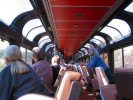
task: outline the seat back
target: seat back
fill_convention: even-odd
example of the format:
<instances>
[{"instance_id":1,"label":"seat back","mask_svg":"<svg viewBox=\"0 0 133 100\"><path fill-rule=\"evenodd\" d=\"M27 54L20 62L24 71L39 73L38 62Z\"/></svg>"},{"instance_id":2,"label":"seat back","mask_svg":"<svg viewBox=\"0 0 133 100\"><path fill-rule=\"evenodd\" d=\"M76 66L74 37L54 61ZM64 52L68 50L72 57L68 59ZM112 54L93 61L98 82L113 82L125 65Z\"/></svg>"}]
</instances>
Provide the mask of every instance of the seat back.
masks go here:
<instances>
[{"instance_id":1,"label":"seat back","mask_svg":"<svg viewBox=\"0 0 133 100\"><path fill-rule=\"evenodd\" d=\"M99 85L108 85L109 83L109 82L106 76L102 67L98 67L96 68L95 69L96 73Z\"/></svg>"},{"instance_id":2,"label":"seat back","mask_svg":"<svg viewBox=\"0 0 133 100\"><path fill-rule=\"evenodd\" d=\"M78 72L71 71L67 71L63 77L63 78L60 85L58 90L55 96L57 99L57 100L69 100L68 97L69 99L69 95L73 92L71 92L72 83L73 81L77 81L81 79L81 74Z\"/></svg>"},{"instance_id":3,"label":"seat back","mask_svg":"<svg viewBox=\"0 0 133 100\"><path fill-rule=\"evenodd\" d=\"M103 67L98 67L94 70L96 70L96 74L99 86L100 94L103 98L105 100L117 100L116 94L117 96L116 85L114 84L109 84L108 80L105 74L103 69L101 68Z\"/></svg>"},{"instance_id":4,"label":"seat back","mask_svg":"<svg viewBox=\"0 0 133 100\"><path fill-rule=\"evenodd\" d=\"M73 81L71 85L70 92L69 93L68 100L80 100L81 92L82 87L81 82L77 81Z\"/></svg>"},{"instance_id":5,"label":"seat back","mask_svg":"<svg viewBox=\"0 0 133 100\"><path fill-rule=\"evenodd\" d=\"M116 87L118 94L119 98L123 100L133 100L133 87L132 89L133 81L133 69L131 68L125 68L117 70L117 72L115 72L114 78L115 76Z\"/></svg>"}]
</instances>

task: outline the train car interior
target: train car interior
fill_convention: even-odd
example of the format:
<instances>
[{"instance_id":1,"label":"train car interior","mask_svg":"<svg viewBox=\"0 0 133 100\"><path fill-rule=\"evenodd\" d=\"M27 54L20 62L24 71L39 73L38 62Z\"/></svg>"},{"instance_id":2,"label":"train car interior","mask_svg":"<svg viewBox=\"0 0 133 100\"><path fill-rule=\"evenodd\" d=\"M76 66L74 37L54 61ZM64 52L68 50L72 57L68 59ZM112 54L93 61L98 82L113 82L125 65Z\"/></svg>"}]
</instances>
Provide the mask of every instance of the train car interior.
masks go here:
<instances>
[{"instance_id":1,"label":"train car interior","mask_svg":"<svg viewBox=\"0 0 133 100\"><path fill-rule=\"evenodd\" d=\"M50 100L54 99L59 100L101 100L132 100L133 96L131 92L133 89L130 82L133 81L132 73L133 65L133 0L0 0L0 72L4 69L6 65L3 60L4 54L4 50L7 46L11 45L15 45L19 46L22 53L22 59L31 66L32 62L32 48L37 46L43 49L46 56L44 59L51 63L51 60L54 55L58 55L62 59L65 61L65 65L69 67L67 70L81 73L81 79L79 78L75 81L78 81L77 88L71 86L70 92L73 88L73 91L69 93L68 97L64 98L57 98L57 96L49 97L42 96L39 100L47 99L45 100ZM79 63L88 63L91 61L91 57L88 56L88 49L91 48L91 45L95 47L101 57L107 65L114 80L115 83L109 84L105 74L103 69L97 68L91 72L87 66L83 66ZM63 94L65 90L60 90L63 79L65 75L60 70L61 76L58 75L59 83L57 89L59 89ZM29 95L28 98L32 97L32 95ZM129 90L129 94L125 91ZM25 98L19 100L26 100ZM73 93L77 91L77 94ZM62 87L64 89L67 87ZM106 81L106 84L103 83ZM72 80L73 82L76 80Z\"/></svg>"}]
</instances>

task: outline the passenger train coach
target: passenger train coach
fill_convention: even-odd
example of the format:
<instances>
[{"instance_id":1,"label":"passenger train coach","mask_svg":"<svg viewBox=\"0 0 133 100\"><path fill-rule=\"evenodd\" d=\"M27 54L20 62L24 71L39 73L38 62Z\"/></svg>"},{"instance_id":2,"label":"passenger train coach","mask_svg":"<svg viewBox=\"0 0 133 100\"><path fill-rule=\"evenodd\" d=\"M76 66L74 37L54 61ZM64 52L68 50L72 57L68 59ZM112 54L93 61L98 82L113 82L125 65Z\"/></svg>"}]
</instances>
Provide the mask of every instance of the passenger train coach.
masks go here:
<instances>
[{"instance_id":1,"label":"passenger train coach","mask_svg":"<svg viewBox=\"0 0 133 100\"><path fill-rule=\"evenodd\" d=\"M0 72L6 65L4 59L4 51L7 46L11 45L15 45L19 46L22 53L22 59L31 66L32 62L32 48L37 46L43 49L45 55L44 59L51 63L51 60L54 55L58 55L62 59L63 59L66 67L70 67L67 70L75 71L81 74L81 79L75 80L77 81L72 80L69 85L70 85L69 94L64 97L63 96L64 100L126 100L133 100L133 41L133 0L0 0ZM103 70L100 66L92 70L85 65L90 62L92 58L88 56L88 49L94 46L98 51L100 56L104 61L108 67L112 76L114 80L114 84L109 84L107 77ZM26 95L31 100L37 98L41 100L55 100L53 99L61 100L57 97L61 94L65 92L65 81L63 81L64 76L59 74L57 78L58 78L60 84L54 96L50 97L43 95Z\"/></svg>"}]
</instances>

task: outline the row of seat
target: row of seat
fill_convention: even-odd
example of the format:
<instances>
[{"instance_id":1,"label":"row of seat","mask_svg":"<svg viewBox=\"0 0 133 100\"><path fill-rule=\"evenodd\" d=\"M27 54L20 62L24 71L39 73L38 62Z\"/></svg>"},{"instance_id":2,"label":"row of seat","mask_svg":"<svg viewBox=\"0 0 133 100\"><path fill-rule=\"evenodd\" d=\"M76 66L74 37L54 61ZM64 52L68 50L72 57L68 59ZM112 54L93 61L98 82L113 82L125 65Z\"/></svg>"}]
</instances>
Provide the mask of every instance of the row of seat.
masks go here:
<instances>
[{"instance_id":1,"label":"row of seat","mask_svg":"<svg viewBox=\"0 0 133 100\"><path fill-rule=\"evenodd\" d=\"M104 100L133 100L133 90L132 86L133 82L133 68L116 68L114 71L114 76L115 84L109 84L109 83L105 74L102 68L100 67L99 67L95 69L96 71L97 79L99 84L99 88L100 92L103 97Z\"/></svg>"},{"instance_id":2,"label":"row of seat","mask_svg":"<svg viewBox=\"0 0 133 100\"><path fill-rule=\"evenodd\" d=\"M62 77L62 78L59 84L55 94L53 98L47 96L35 94L28 94L19 98L18 100L29 100L27 99L34 100L38 100L36 99L43 100L79 100L81 93L81 82L79 81L81 78L81 74L77 72L70 71L66 71Z\"/></svg>"},{"instance_id":3,"label":"row of seat","mask_svg":"<svg viewBox=\"0 0 133 100\"><path fill-rule=\"evenodd\" d=\"M101 67L97 67L95 70L95 74L94 71L92 69L85 67L87 66L83 66L77 65L79 66L72 66L72 69L75 71L77 71L81 73L82 77L84 80L86 84L91 84L93 85L94 95L96 95L96 92L99 91L101 96L101 99L108 100L133 100L133 94L132 96L133 90L132 86L133 82L133 68L117 68L114 70L114 74L115 84L109 84L109 82L102 68Z\"/></svg>"}]
</instances>

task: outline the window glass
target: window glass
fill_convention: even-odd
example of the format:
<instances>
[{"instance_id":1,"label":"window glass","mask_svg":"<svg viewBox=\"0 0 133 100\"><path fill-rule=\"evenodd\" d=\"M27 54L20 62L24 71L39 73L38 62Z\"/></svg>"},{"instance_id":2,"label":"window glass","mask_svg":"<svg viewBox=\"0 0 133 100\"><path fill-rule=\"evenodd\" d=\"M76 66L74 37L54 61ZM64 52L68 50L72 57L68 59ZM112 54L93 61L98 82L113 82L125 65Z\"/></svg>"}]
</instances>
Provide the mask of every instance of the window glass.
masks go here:
<instances>
[{"instance_id":1,"label":"window glass","mask_svg":"<svg viewBox=\"0 0 133 100\"><path fill-rule=\"evenodd\" d=\"M33 19L29 21L28 21L23 28L22 33L24 34L22 35L26 37L29 31L34 28L38 26L42 26L42 24L40 20L41 19Z\"/></svg>"},{"instance_id":2,"label":"window glass","mask_svg":"<svg viewBox=\"0 0 133 100\"><path fill-rule=\"evenodd\" d=\"M52 44L50 44L46 46L45 52L47 52L49 48L54 47L56 46Z\"/></svg>"},{"instance_id":3,"label":"window glass","mask_svg":"<svg viewBox=\"0 0 133 100\"><path fill-rule=\"evenodd\" d=\"M0 38L0 72L6 65L4 59L4 50L8 45L9 47L9 42L4 40L3 42Z\"/></svg>"},{"instance_id":4,"label":"window glass","mask_svg":"<svg viewBox=\"0 0 133 100\"><path fill-rule=\"evenodd\" d=\"M77 51L82 55L81 57L85 56L83 55L85 54L81 51Z\"/></svg>"},{"instance_id":5,"label":"window glass","mask_svg":"<svg viewBox=\"0 0 133 100\"><path fill-rule=\"evenodd\" d=\"M95 38L91 39L90 41L95 43L99 46L101 47L102 45L101 41L100 41L97 39L93 39Z\"/></svg>"},{"instance_id":6,"label":"window glass","mask_svg":"<svg viewBox=\"0 0 133 100\"><path fill-rule=\"evenodd\" d=\"M22 47L20 47L20 49L22 53L22 60L29 64L30 66L32 63L32 52L29 50Z\"/></svg>"},{"instance_id":7,"label":"window glass","mask_svg":"<svg viewBox=\"0 0 133 100\"><path fill-rule=\"evenodd\" d=\"M101 47L104 47L106 44L106 42L104 38L100 36L94 36L93 38L101 41L102 42Z\"/></svg>"},{"instance_id":8,"label":"window glass","mask_svg":"<svg viewBox=\"0 0 133 100\"><path fill-rule=\"evenodd\" d=\"M114 28L108 27L104 27L101 31L101 32L110 36L113 40L114 41L118 41L123 38L121 34L116 30Z\"/></svg>"},{"instance_id":9,"label":"window glass","mask_svg":"<svg viewBox=\"0 0 133 100\"><path fill-rule=\"evenodd\" d=\"M124 10L129 12L133 13L133 1L131 4L127 6Z\"/></svg>"},{"instance_id":10,"label":"window glass","mask_svg":"<svg viewBox=\"0 0 133 100\"><path fill-rule=\"evenodd\" d=\"M119 30L123 36L123 38L129 36L131 34L131 30L129 26L125 21L118 19L114 19L107 25L110 26L111 26Z\"/></svg>"},{"instance_id":11,"label":"window glass","mask_svg":"<svg viewBox=\"0 0 133 100\"><path fill-rule=\"evenodd\" d=\"M30 32L27 37L28 40L33 41L33 40L38 34L46 32L45 28L43 27L40 27L36 28L31 31Z\"/></svg>"},{"instance_id":12,"label":"window glass","mask_svg":"<svg viewBox=\"0 0 133 100\"><path fill-rule=\"evenodd\" d=\"M103 56L104 61L107 66L109 66L108 58L108 54L106 53L104 53Z\"/></svg>"},{"instance_id":13,"label":"window glass","mask_svg":"<svg viewBox=\"0 0 133 100\"><path fill-rule=\"evenodd\" d=\"M42 48L44 44L49 43L47 42L51 42L51 40L50 39L46 39L42 41L41 41L39 45L40 48Z\"/></svg>"},{"instance_id":14,"label":"window glass","mask_svg":"<svg viewBox=\"0 0 133 100\"><path fill-rule=\"evenodd\" d=\"M44 36L39 40L38 45L41 44L39 43L46 39L49 39L49 36Z\"/></svg>"},{"instance_id":15,"label":"window glass","mask_svg":"<svg viewBox=\"0 0 133 100\"><path fill-rule=\"evenodd\" d=\"M89 54L88 53L86 49L85 48L81 48L81 50L85 52L85 55Z\"/></svg>"},{"instance_id":16,"label":"window glass","mask_svg":"<svg viewBox=\"0 0 133 100\"><path fill-rule=\"evenodd\" d=\"M32 63L32 52L29 50L27 50L27 62L30 66Z\"/></svg>"},{"instance_id":17,"label":"window glass","mask_svg":"<svg viewBox=\"0 0 133 100\"><path fill-rule=\"evenodd\" d=\"M29 21L28 21L23 28L22 33L23 33L23 37L24 36L31 41L35 38L35 36L39 35L38 34L46 32L46 31L43 25L42 24L41 20L39 19L33 19Z\"/></svg>"},{"instance_id":18,"label":"window glass","mask_svg":"<svg viewBox=\"0 0 133 100\"><path fill-rule=\"evenodd\" d=\"M114 53L114 66L115 68L122 67L123 67L122 62L122 49L117 49L119 50L115 50Z\"/></svg>"},{"instance_id":19,"label":"window glass","mask_svg":"<svg viewBox=\"0 0 133 100\"><path fill-rule=\"evenodd\" d=\"M1 0L0 3L0 20L1 20L8 25L10 25L15 18L19 15L25 12L33 10L33 8L29 0Z\"/></svg>"},{"instance_id":20,"label":"window glass","mask_svg":"<svg viewBox=\"0 0 133 100\"><path fill-rule=\"evenodd\" d=\"M125 47L124 50L124 68L127 67L132 67L133 69L133 46L128 46L130 47Z\"/></svg>"},{"instance_id":21,"label":"window glass","mask_svg":"<svg viewBox=\"0 0 133 100\"><path fill-rule=\"evenodd\" d=\"M104 54L100 54L100 56L103 60L104 58Z\"/></svg>"},{"instance_id":22,"label":"window glass","mask_svg":"<svg viewBox=\"0 0 133 100\"><path fill-rule=\"evenodd\" d=\"M90 48L90 44L88 42L84 47Z\"/></svg>"},{"instance_id":23,"label":"window glass","mask_svg":"<svg viewBox=\"0 0 133 100\"><path fill-rule=\"evenodd\" d=\"M20 47L20 48L22 55L22 60L26 62L27 57L26 56L26 49L22 47Z\"/></svg>"}]
</instances>

